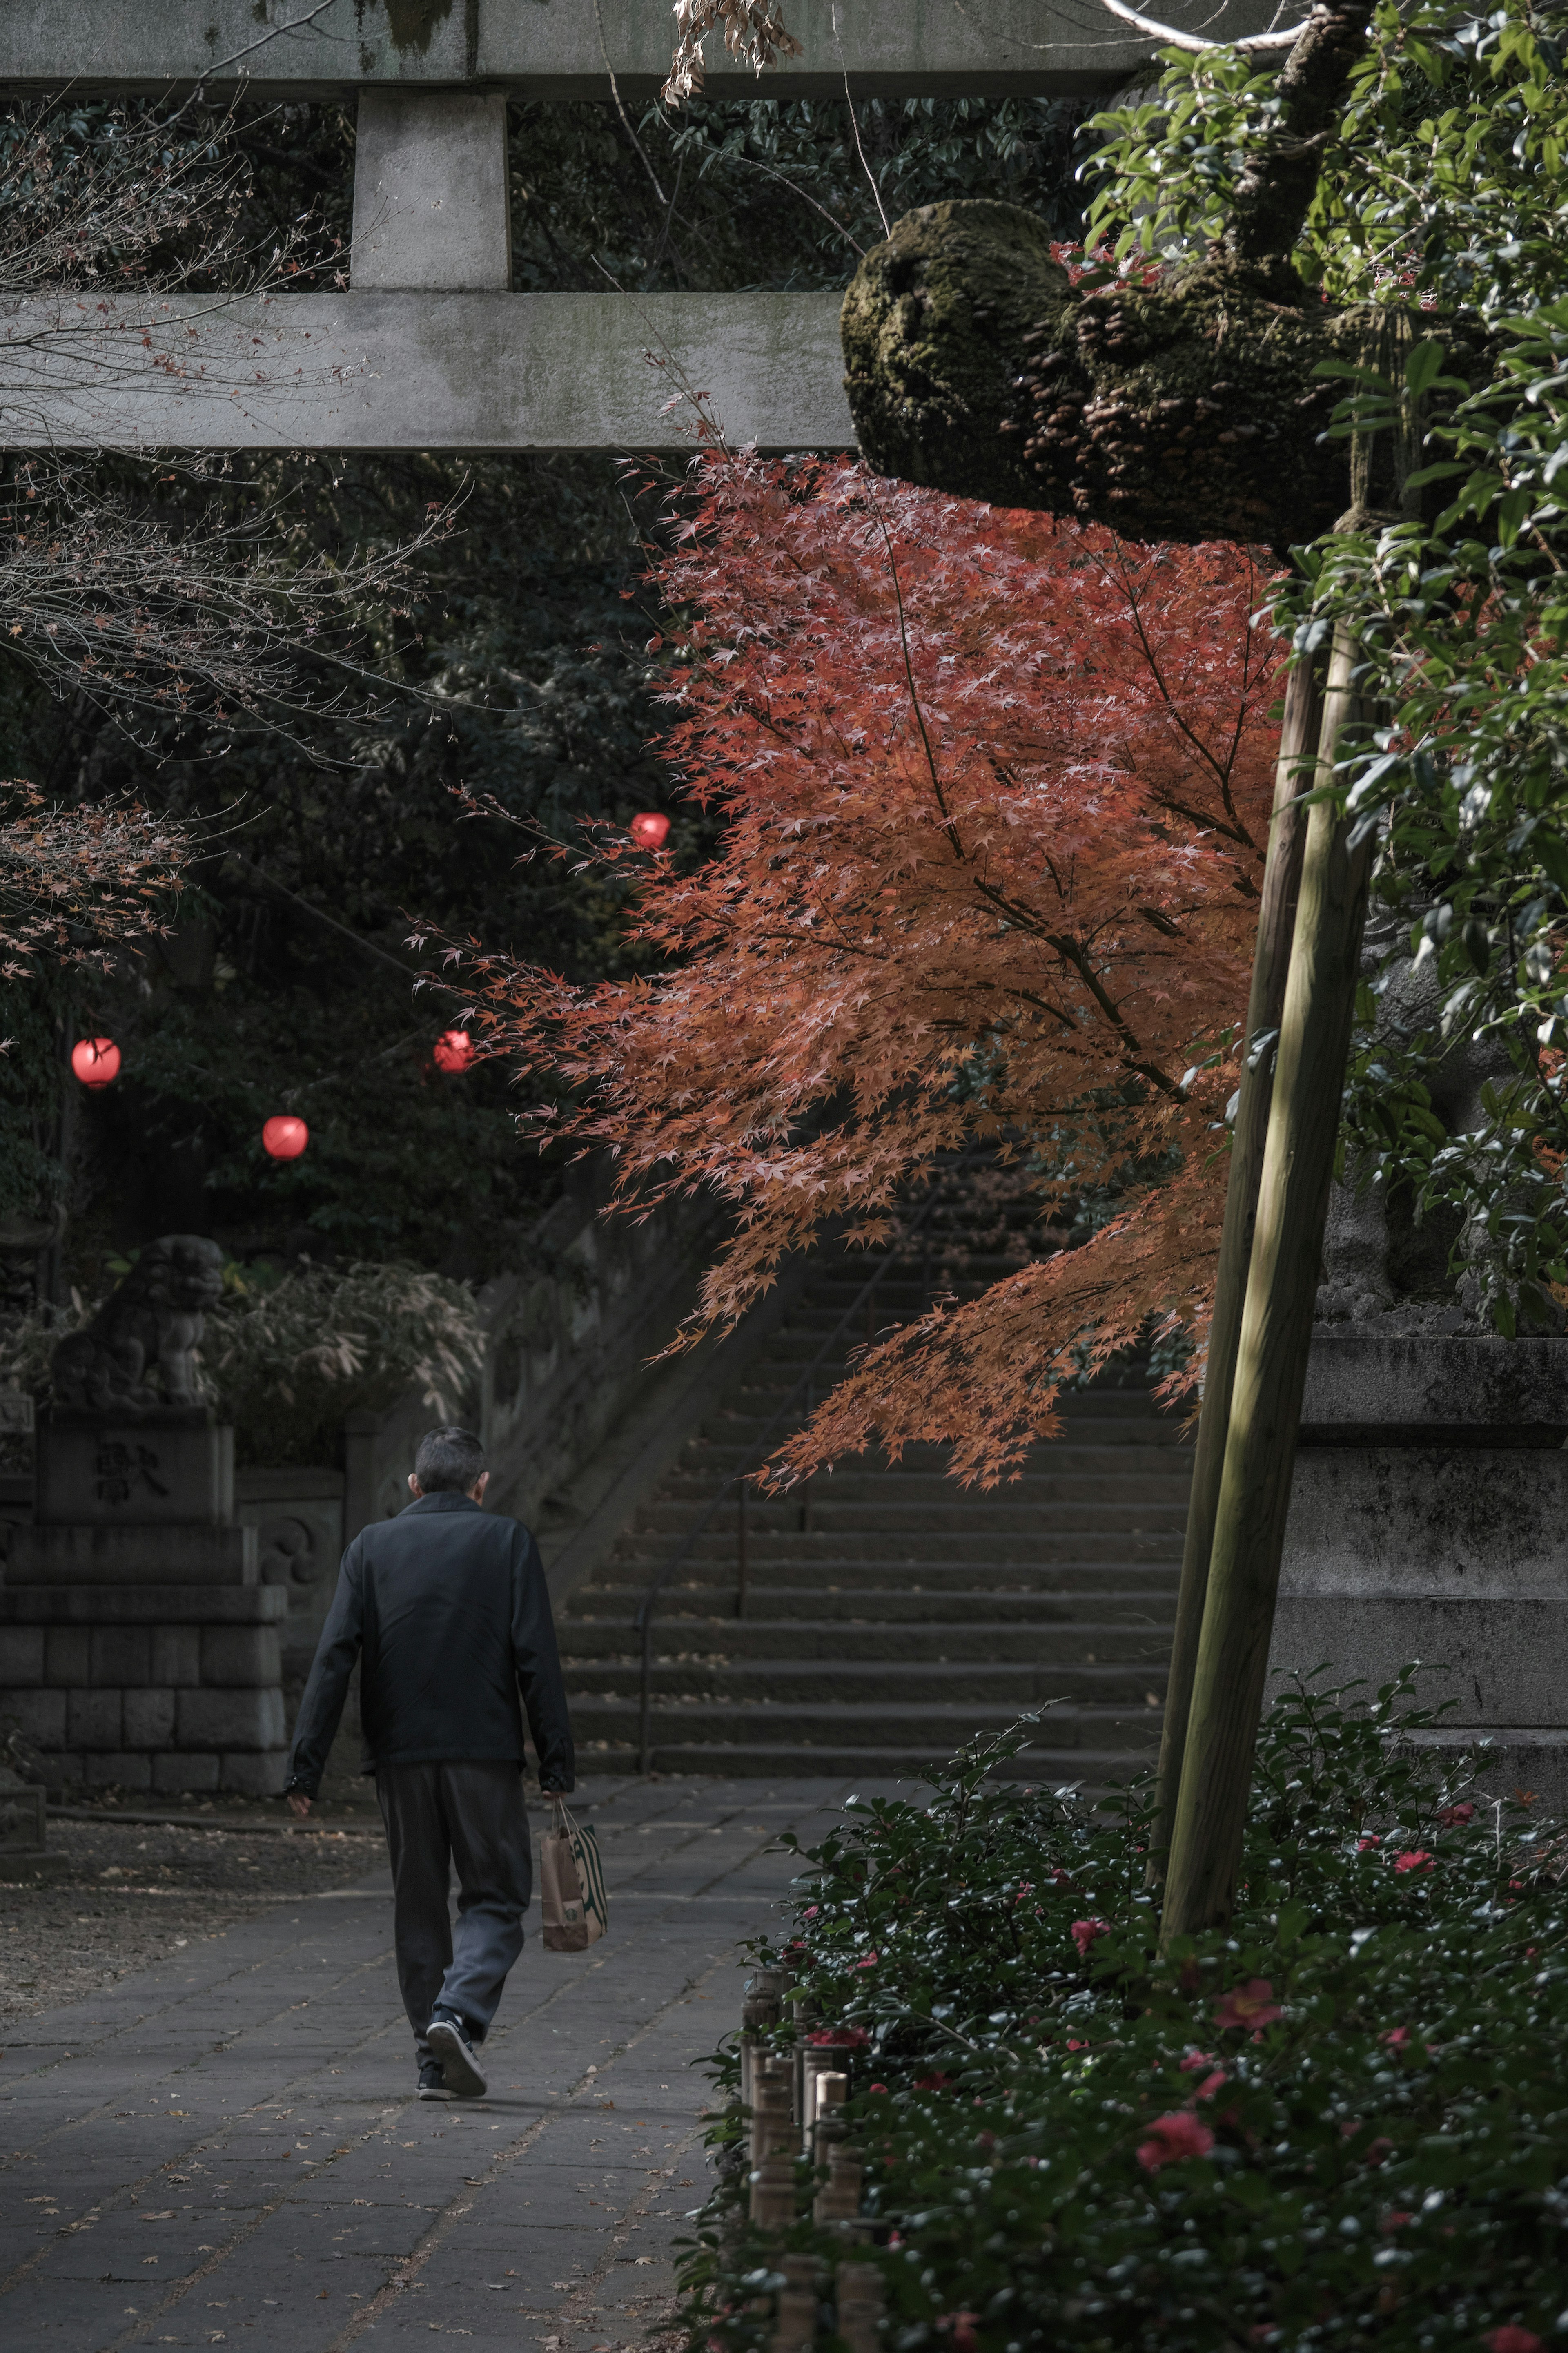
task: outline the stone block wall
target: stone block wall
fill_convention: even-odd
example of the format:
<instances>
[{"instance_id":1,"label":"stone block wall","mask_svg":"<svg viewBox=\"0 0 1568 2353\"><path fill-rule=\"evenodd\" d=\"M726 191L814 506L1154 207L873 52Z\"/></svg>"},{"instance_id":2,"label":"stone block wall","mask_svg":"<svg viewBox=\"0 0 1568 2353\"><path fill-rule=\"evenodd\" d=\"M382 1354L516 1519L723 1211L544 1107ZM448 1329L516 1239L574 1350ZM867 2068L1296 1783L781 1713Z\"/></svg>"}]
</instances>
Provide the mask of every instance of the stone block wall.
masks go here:
<instances>
[{"instance_id":1,"label":"stone block wall","mask_svg":"<svg viewBox=\"0 0 1568 2353\"><path fill-rule=\"evenodd\" d=\"M37 1520L9 1528L0 1599L0 1710L44 1756L55 1784L153 1794L223 1791L270 1795L281 1787L288 1748L281 1643L291 1598L285 1582L263 1582L258 1527L234 1524L233 1438L205 1409L161 1409L120 1424L85 1412L55 1413L40 1422Z\"/></svg>"},{"instance_id":2,"label":"stone block wall","mask_svg":"<svg viewBox=\"0 0 1568 2353\"><path fill-rule=\"evenodd\" d=\"M1415 1660L1433 1670L1417 1687L1431 1705L1452 1700L1446 1727L1427 1736L1436 1745L1491 1744L1480 1778L1496 1795L1523 1785L1558 1811L1568 1808L1568 1340L1447 1333L1390 1334L1362 1324L1320 1330L1311 1353L1270 1660L1275 1674L1328 1665L1335 1681L1360 1678L1374 1689Z\"/></svg>"},{"instance_id":3,"label":"stone block wall","mask_svg":"<svg viewBox=\"0 0 1568 2353\"><path fill-rule=\"evenodd\" d=\"M272 1794L282 1786L288 1729L280 1672L280 1635L288 1607L287 1592L255 1581L205 1590L189 1585L59 1586L16 1581L10 1566L0 1594L0 1709L44 1755L56 1782L146 1793L231 1791L249 1795Z\"/></svg>"}]
</instances>

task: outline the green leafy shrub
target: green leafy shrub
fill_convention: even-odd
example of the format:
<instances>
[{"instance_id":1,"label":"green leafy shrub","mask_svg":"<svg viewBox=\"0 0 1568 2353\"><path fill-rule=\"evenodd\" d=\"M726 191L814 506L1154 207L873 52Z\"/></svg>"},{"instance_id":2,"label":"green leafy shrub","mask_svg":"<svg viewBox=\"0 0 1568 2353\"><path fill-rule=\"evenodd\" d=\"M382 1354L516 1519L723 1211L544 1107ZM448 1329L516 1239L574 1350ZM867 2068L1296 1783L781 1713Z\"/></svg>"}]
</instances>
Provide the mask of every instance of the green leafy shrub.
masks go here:
<instances>
[{"instance_id":1,"label":"green leafy shrub","mask_svg":"<svg viewBox=\"0 0 1568 2353\"><path fill-rule=\"evenodd\" d=\"M739 2353L766 2344L782 2251L876 2260L886 2276L889 2344L900 2353L1111 2353L1121 2348L1466 2347L1529 2353L1568 2332L1568 2091L1561 2061L1568 2021L1568 1912L1557 1841L1519 1805L1461 1797L1453 1754L1410 1743L1434 1715L1415 1705L1409 1672L1367 1704L1300 1685L1270 1711L1260 1746L1239 1903L1231 1932L1157 1952L1157 1899L1146 1884L1147 1788L1109 1810L988 1777L1023 1745L1024 1731L964 1750L926 1804L858 1800L807 1862L790 1937L755 1958L795 1972L801 2031L836 2047L850 2074L849 2132L866 2163L868 2249L806 2219L807 2166L801 2166L802 2216L781 2242L745 2220L745 2168L733 2155L683 2257L691 2337ZM715 2068L732 2085L737 2063L727 2050ZM739 2138L732 2105L714 2137Z\"/></svg>"},{"instance_id":2,"label":"green leafy shrub","mask_svg":"<svg viewBox=\"0 0 1568 2353\"><path fill-rule=\"evenodd\" d=\"M386 1410L416 1386L437 1420L458 1416L484 1360L487 1335L473 1294L465 1283L395 1261L323 1269L306 1266L268 1283L247 1269L226 1267L223 1300L208 1313L199 1358L207 1392L222 1415L235 1423L239 1462L274 1466L336 1463L341 1456L342 1418L352 1409ZM61 1337L89 1323L98 1305L74 1293L68 1308L36 1311L12 1326L0 1347L0 1377L47 1402L50 1358Z\"/></svg>"},{"instance_id":3,"label":"green leafy shrub","mask_svg":"<svg viewBox=\"0 0 1568 2353\"><path fill-rule=\"evenodd\" d=\"M265 1465L336 1461L344 1414L353 1409L385 1410L416 1386L437 1421L456 1418L484 1359L486 1334L472 1293L466 1284L410 1265L393 1262L299 1269L266 1290L247 1289L243 1277L226 1286L223 1303L209 1315L201 1355L221 1407L236 1426L238 1459Z\"/></svg>"}]
</instances>

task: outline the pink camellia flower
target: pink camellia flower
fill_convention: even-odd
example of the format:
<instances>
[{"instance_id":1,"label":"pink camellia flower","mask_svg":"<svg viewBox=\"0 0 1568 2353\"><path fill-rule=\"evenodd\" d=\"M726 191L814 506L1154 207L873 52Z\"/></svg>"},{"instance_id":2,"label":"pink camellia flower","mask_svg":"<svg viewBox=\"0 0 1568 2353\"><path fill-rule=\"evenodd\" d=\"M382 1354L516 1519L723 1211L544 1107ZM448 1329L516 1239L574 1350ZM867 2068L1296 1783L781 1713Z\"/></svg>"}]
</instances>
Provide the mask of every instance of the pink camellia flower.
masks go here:
<instances>
[{"instance_id":1,"label":"pink camellia flower","mask_svg":"<svg viewBox=\"0 0 1568 2353\"><path fill-rule=\"evenodd\" d=\"M1280 2005L1274 2001L1271 1981L1254 1978L1245 1987L1234 1989L1221 1997L1215 2010L1215 2022L1222 2028L1249 2028L1258 2030L1279 2019L1283 2013Z\"/></svg>"},{"instance_id":2,"label":"pink camellia flower","mask_svg":"<svg viewBox=\"0 0 1568 2353\"><path fill-rule=\"evenodd\" d=\"M1098 1937L1110 1932L1110 1924L1100 1919L1091 1918L1073 1922L1070 1926L1070 1934L1081 1957L1087 1957L1091 1947Z\"/></svg>"},{"instance_id":3,"label":"pink camellia flower","mask_svg":"<svg viewBox=\"0 0 1568 2353\"><path fill-rule=\"evenodd\" d=\"M888 2091L888 2087L885 2084L874 2083L868 2086L869 2093L885 2094Z\"/></svg>"},{"instance_id":4,"label":"pink camellia flower","mask_svg":"<svg viewBox=\"0 0 1568 2353\"><path fill-rule=\"evenodd\" d=\"M956 2353L976 2353L978 2342L974 2327L979 2316L973 2311L960 2311L937 2323L939 2327L949 2329Z\"/></svg>"},{"instance_id":5,"label":"pink camellia flower","mask_svg":"<svg viewBox=\"0 0 1568 2353\"><path fill-rule=\"evenodd\" d=\"M1380 2039L1385 2046L1395 2049L1403 2048L1410 2040L1408 2027L1401 2026L1386 2032Z\"/></svg>"},{"instance_id":6,"label":"pink camellia flower","mask_svg":"<svg viewBox=\"0 0 1568 2353\"><path fill-rule=\"evenodd\" d=\"M1403 1852L1395 1858L1394 1868L1396 1874L1402 1874L1423 1869L1430 1870L1433 1866L1434 1859L1428 1852L1417 1850Z\"/></svg>"},{"instance_id":7,"label":"pink camellia flower","mask_svg":"<svg viewBox=\"0 0 1568 2353\"><path fill-rule=\"evenodd\" d=\"M1078 2052L1089 2047L1086 2041L1068 2039L1067 2048L1069 2053Z\"/></svg>"},{"instance_id":8,"label":"pink camellia flower","mask_svg":"<svg viewBox=\"0 0 1568 2353\"><path fill-rule=\"evenodd\" d=\"M861 2049L868 2045L870 2038L868 2030L853 2025L841 2025L812 2030L805 2040L814 2047Z\"/></svg>"},{"instance_id":9,"label":"pink camellia flower","mask_svg":"<svg viewBox=\"0 0 1568 2353\"><path fill-rule=\"evenodd\" d=\"M1490 2353L1544 2353L1543 2340L1531 2331L1514 2325L1504 2325L1489 2332L1482 2340Z\"/></svg>"},{"instance_id":10,"label":"pink camellia flower","mask_svg":"<svg viewBox=\"0 0 1568 2353\"><path fill-rule=\"evenodd\" d=\"M1381 1840L1377 1836L1369 1834L1359 1838L1357 1844L1357 1853L1376 1850L1381 1845Z\"/></svg>"},{"instance_id":11,"label":"pink camellia flower","mask_svg":"<svg viewBox=\"0 0 1568 2353\"><path fill-rule=\"evenodd\" d=\"M913 2088L921 2090L940 2090L946 2087L952 2079L947 2073L937 2071L914 2079Z\"/></svg>"},{"instance_id":12,"label":"pink camellia flower","mask_svg":"<svg viewBox=\"0 0 1568 2353\"><path fill-rule=\"evenodd\" d=\"M1194 2103L1213 2098L1228 2079L1225 2070L1216 2069L1205 2078L1191 2095Z\"/></svg>"},{"instance_id":13,"label":"pink camellia flower","mask_svg":"<svg viewBox=\"0 0 1568 2353\"><path fill-rule=\"evenodd\" d=\"M1439 1825L1450 1828L1463 1826L1474 1819L1476 1810L1474 1804L1468 1801L1462 1801L1443 1809L1437 1812L1436 1819Z\"/></svg>"},{"instance_id":14,"label":"pink camellia flower","mask_svg":"<svg viewBox=\"0 0 1568 2353\"><path fill-rule=\"evenodd\" d=\"M1136 2148L1138 2163L1152 2175L1169 2164L1210 2155L1215 2139L1213 2130L1188 2111L1179 2111L1154 2119L1149 2129L1149 2137Z\"/></svg>"},{"instance_id":15,"label":"pink camellia flower","mask_svg":"<svg viewBox=\"0 0 1568 2353\"><path fill-rule=\"evenodd\" d=\"M1213 2056L1194 2048L1180 2063L1180 2072L1190 2073L1212 2066L1215 2063Z\"/></svg>"},{"instance_id":16,"label":"pink camellia flower","mask_svg":"<svg viewBox=\"0 0 1568 2353\"><path fill-rule=\"evenodd\" d=\"M1070 1873L1065 1869L1060 1866L1053 1866L1051 1873L1051 1880L1054 1884L1070 1883Z\"/></svg>"}]
</instances>

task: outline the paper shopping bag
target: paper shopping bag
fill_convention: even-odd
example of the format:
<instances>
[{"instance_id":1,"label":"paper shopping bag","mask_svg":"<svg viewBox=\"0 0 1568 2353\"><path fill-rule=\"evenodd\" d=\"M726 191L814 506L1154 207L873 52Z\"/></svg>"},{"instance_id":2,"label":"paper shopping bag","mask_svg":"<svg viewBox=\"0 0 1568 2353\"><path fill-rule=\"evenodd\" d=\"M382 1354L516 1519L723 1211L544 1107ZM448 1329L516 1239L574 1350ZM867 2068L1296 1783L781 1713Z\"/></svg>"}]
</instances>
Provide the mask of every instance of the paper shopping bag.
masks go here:
<instances>
[{"instance_id":1,"label":"paper shopping bag","mask_svg":"<svg viewBox=\"0 0 1568 2353\"><path fill-rule=\"evenodd\" d=\"M601 1860L594 1830L577 1824L560 1799L552 1799L552 1822L541 1841L541 1900L543 1946L552 1951L583 1951L607 1930L607 1905Z\"/></svg>"}]
</instances>

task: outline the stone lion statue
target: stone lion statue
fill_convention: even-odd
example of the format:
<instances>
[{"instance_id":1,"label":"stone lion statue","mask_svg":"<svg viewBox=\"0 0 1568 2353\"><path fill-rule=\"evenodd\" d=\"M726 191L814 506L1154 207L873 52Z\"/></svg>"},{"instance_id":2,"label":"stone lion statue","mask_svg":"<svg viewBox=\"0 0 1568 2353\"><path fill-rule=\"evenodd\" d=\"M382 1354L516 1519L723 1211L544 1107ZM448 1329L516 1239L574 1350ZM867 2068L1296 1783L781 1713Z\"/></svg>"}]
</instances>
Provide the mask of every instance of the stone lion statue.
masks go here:
<instances>
[{"instance_id":1,"label":"stone lion statue","mask_svg":"<svg viewBox=\"0 0 1568 2353\"><path fill-rule=\"evenodd\" d=\"M221 1295L223 1254L217 1243L203 1237L175 1234L163 1237L143 1247L138 1261L84 1328L60 1340L50 1363L53 1392L57 1404L104 1412L140 1413L158 1405L193 1406L203 1402L194 1353L203 1335L205 1313Z\"/></svg>"}]
</instances>

